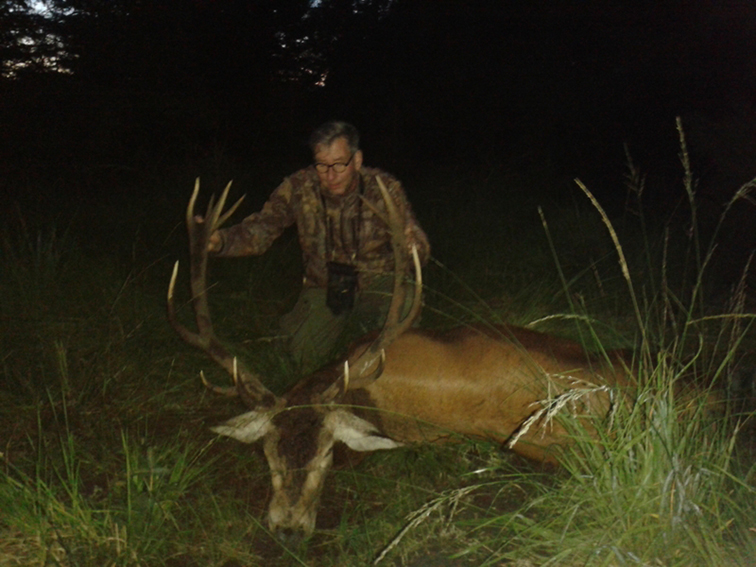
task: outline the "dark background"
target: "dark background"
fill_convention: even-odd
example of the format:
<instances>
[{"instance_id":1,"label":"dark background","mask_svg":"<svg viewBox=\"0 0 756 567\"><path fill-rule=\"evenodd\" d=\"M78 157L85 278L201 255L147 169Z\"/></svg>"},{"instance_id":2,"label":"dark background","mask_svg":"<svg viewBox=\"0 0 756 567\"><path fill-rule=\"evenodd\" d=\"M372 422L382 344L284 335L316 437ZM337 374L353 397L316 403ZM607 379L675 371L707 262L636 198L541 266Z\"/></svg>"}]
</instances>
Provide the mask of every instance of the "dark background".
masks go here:
<instances>
[{"instance_id":1,"label":"dark background","mask_svg":"<svg viewBox=\"0 0 756 567\"><path fill-rule=\"evenodd\" d=\"M119 198L186 197L192 179L201 174L214 188L242 171L251 172L242 187L257 207L284 176L310 161L306 140L313 127L330 118L351 121L362 131L367 164L395 172L405 181L415 208L452 206L465 197L482 203L517 199L488 179L511 170L545 171L555 199L576 176L586 182L610 211L623 208L626 149L648 178L646 205L663 219L672 217L685 202L675 118L679 116L686 131L704 223L712 224L736 190L756 173L756 2L728 0L607 0L598 2L463 0L285 0L53 0L39 13L20 1L0 2L0 51L4 75L0 83L0 188L31 216L70 205L118 208ZM743 200L731 213L732 220L721 237L740 263L754 246L753 205ZM427 183L437 175L470 179L470 185ZM179 182L163 183L172 174Z\"/></svg>"}]
</instances>

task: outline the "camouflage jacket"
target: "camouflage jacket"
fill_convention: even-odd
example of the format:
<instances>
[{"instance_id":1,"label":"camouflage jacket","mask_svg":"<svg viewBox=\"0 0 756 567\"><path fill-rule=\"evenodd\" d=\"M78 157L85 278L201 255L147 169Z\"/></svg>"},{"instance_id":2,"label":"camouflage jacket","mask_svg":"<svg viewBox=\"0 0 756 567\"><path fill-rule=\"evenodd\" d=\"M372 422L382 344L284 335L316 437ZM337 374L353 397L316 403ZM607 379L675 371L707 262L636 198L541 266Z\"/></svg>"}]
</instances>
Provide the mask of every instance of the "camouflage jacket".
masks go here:
<instances>
[{"instance_id":1,"label":"camouflage jacket","mask_svg":"<svg viewBox=\"0 0 756 567\"><path fill-rule=\"evenodd\" d=\"M327 261L333 261L356 265L359 273L360 285L364 286L377 274L393 273L394 263L390 232L384 222L359 197L359 187L346 195L335 197L322 192L315 168L311 166L288 177L274 191L260 212L250 215L239 224L220 231L223 244L216 256L230 257L263 254L286 228L296 223L305 272L305 286L325 287L327 283ZM399 181L389 174L377 169L363 167L360 172L363 196L385 215L385 206L376 179L379 175L394 199L404 204L409 246L416 245L422 264L427 261L430 251L428 239L416 220Z\"/></svg>"}]
</instances>

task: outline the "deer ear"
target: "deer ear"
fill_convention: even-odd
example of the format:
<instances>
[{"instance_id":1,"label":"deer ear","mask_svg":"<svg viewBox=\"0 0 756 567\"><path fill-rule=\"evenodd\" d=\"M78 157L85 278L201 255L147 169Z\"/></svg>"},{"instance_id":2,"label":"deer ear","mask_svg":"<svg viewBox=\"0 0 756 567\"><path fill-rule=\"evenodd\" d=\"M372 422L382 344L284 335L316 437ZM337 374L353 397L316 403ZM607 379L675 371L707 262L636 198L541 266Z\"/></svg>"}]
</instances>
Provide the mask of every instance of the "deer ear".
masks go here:
<instances>
[{"instance_id":1,"label":"deer ear","mask_svg":"<svg viewBox=\"0 0 756 567\"><path fill-rule=\"evenodd\" d=\"M373 424L345 410L337 410L329 413L325 420L325 426L331 429L334 440L343 442L350 448L356 451L369 451L398 448L404 445L381 434Z\"/></svg>"},{"instance_id":2,"label":"deer ear","mask_svg":"<svg viewBox=\"0 0 756 567\"><path fill-rule=\"evenodd\" d=\"M268 433L271 429L272 425L271 420L273 414L269 411L251 411L235 417L218 426L213 427L210 429L216 433L234 438L245 443L254 443Z\"/></svg>"}]
</instances>

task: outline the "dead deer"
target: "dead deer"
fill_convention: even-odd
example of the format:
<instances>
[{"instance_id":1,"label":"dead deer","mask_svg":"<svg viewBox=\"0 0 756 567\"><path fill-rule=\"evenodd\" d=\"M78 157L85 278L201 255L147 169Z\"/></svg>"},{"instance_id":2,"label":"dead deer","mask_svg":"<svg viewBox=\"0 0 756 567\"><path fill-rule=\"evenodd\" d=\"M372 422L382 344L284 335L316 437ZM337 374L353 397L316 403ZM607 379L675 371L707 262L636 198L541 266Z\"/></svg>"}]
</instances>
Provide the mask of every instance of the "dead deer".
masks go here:
<instances>
[{"instance_id":1,"label":"dead deer","mask_svg":"<svg viewBox=\"0 0 756 567\"><path fill-rule=\"evenodd\" d=\"M521 328L505 326L465 326L442 332L410 328L421 307L421 270L416 252L412 252L415 270L414 298L407 316L401 317L409 257L401 219L405 218L381 182L395 260L394 293L384 328L353 343L344 359L301 380L286 394L278 397L265 387L261 378L230 355L214 334L207 299L207 239L234 211L242 199L223 213L230 183L216 205L212 198L202 223L193 215L200 184L198 180L186 211L191 260L191 286L197 333L177 322L173 298L178 266L176 262L168 291L168 319L183 340L205 352L235 379L233 389L206 385L216 392L237 395L251 410L213 428L215 432L251 444L261 439L271 472L273 491L267 518L269 529L280 537L296 539L313 534L319 499L337 441L357 451L392 449L409 443L440 442L462 436L482 437L509 444L511 449L524 456L541 462L556 462L559 448L572 440L565 427L552 417L553 412L566 404L572 412L584 416L588 428L591 418L606 416L613 404L615 392L633 381L621 356L612 353L599 357L588 356L579 343Z\"/></svg>"}]
</instances>

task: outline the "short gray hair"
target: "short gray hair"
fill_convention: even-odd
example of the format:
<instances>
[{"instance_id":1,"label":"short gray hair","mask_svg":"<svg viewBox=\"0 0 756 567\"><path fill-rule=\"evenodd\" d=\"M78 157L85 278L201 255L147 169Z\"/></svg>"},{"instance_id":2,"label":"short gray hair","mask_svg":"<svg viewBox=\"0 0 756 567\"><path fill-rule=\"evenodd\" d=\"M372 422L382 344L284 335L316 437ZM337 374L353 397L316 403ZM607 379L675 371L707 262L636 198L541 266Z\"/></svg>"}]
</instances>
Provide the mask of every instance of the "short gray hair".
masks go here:
<instances>
[{"instance_id":1,"label":"short gray hair","mask_svg":"<svg viewBox=\"0 0 756 567\"><path fill-rule=\"evenodd\" d=\"M353 154L359 151L359 131L352 125L342 121L331 121L323 124L316 129L310 137L309 145L314 154L319 146L323 146L328 147L332 144L339 138L345 138L350 149Z\"/></svg>"}]
</instances>

